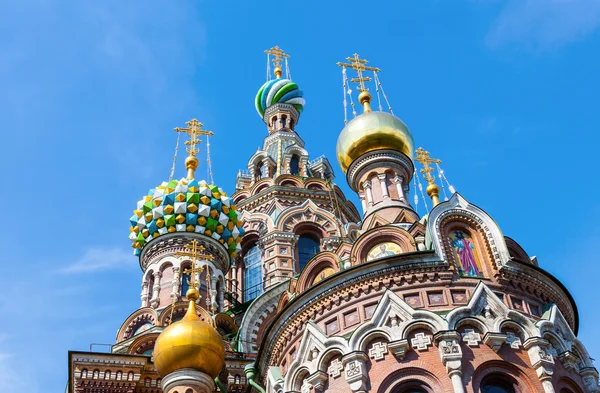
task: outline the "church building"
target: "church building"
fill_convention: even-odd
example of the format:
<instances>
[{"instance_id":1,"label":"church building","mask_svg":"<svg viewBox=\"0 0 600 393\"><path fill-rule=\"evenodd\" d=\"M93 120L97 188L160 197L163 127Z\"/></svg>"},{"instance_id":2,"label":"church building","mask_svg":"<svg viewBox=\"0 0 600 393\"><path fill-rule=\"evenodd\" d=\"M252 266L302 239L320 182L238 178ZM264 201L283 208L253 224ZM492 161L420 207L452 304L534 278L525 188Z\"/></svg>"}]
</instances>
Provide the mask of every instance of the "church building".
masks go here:
<instances>
[{"instance_id":1,"label":"church building","mask_svg":"<svg viewBox=\"0 0 600 393\"><path fill-rule=\"evenodd\" d=\"M212 134L195 118L176 130L186 141L185 178L171 177L148 191L136 205L130 220L129 237L141 270L140 306L120 325L110 352L69 351L68 359L68 393L432 393L600 393L598 373L583 343L577 337L579 326L577 306L567 289L514 240L503 234L498 223L481 208L485 201L470 201L452 188L435 158L414 143L420 139L392 111L378 76L380 70L355 54L339 64L343 76L345 119L340 119L336 167L325 156L311 157L302 138L301 115L306 104L302 90L289 74L288 56L277 46L266 51L269 77L257 92L254 104L264 126L264 141L237 176L232 194L197 175L200 147ZM338 165L361 204L356 207L333 181ZM418 203L430 208L422 216L417 213Z\"/></svg>"}]
</instances>

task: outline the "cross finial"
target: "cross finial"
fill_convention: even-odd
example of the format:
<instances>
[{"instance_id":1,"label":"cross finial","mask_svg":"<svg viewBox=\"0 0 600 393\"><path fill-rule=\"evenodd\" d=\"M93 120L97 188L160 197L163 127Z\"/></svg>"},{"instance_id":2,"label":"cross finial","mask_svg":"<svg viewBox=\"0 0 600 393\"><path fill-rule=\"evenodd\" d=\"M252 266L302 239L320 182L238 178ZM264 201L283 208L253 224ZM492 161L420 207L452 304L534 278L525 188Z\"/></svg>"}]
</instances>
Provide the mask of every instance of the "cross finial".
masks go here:
<instances>
[{"instance_id":1,"label":"cross finial","mask_svg":"<svg viewBox=\"0 0 600 393\"><path fill-rule=\"evenodd\" d=\"M363 72L368 70L378 72L381 70L376 67L366 66L368 60L364 59L360 59L359 54L355 53L352 57L348 57L345 59L351 63L346 63L338 62L337 65L344 67L349 67L353 69L357 72L358 78L352 78L351 81L352 82L360 84L358 90L362 92L369 91L365 86L365 82L373 80L369 77L364 77Z\"/></svg>"},{"instance_id":2,"label":"cross finial","mask_svg":"<svg viewBox=\"0 0 600 393\"><path fill-rule=\"evenodd\" d=\"M205 247L200 244L197 240L193 240L184 246L185 251L180 251L173 253L176 255L182 257L186 257L191 258L191 268L184 271L185 274L190 274L189 286L197 290L198 284L196 280L196 274L200 274L204 270L204 266L199 265L198 263L200 259L205 260L214 260L213 256L205 252Z\"/></svg>"},{"instance_id":3,"label":"cross finial","mask_svg":"<svg viewBox=\"0 0 600 393\"><path fill-rule=\"evenodd\" d=\"M201 140L197 138L200 135L213 135L212 131L203 130L202 128L204 125L195 118L191 120L186 122L187 127L184 128L180 127L176 127L174 130L177 132L183 132L189 135L190 140L184 143L189 147L186 147L186 151L192 156L195 156L199 152L199 148L196 145L201 143Z\"/></svg>"},{"instance_id":4,"label":"cross finial","mask_svg":"<svg viewBox=\"0 0 600 393\"><path fill-rule=\"evenodd\" d=\"M272 61L275 67L274 72L276 78L281 78L282 72L281 64L284 58L286 59L290 57L290 56L277 46L271 48L264 51L267 55L273 55L274 57Z\"/></svg>"},{"instance_id":5,"label":"cross finial","mask_svg":"<svg viewBox=\"0 0 600 393\"><path fill-rule=\"evenodd\" d=\"M423 167L420 171L423 175L425 180L428 182L428 186L426 190L427 193L431 198L435 207L439 203L439 187L435 183L435 179L432 175L434 168L429 165L433 163L437 164L441 163L441 160L432 158L430 157L430 153L421 147L420 147L415 151L416 155L415 160L421 163Z\"/></svg>"}]
</instances>

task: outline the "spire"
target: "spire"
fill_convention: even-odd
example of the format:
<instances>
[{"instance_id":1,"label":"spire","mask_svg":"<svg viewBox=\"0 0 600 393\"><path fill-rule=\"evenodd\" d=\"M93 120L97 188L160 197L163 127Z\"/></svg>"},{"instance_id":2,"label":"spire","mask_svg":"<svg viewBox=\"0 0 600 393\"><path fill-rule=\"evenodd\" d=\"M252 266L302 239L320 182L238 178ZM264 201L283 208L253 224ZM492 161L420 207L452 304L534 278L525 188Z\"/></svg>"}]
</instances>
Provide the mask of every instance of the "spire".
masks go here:
<instances>
[{"instance_id":1,"label":"spire","mask_svg":"<svg viewBox=\"0 0 600 393\"><path fill-rule=\"evenodd\" d=\"M202 130L203 124L194 118L186 123L187 127L183 128L177 126L174 130L177 132L183 132L189 135L190 139L184 143L187 145L186 150L189 155L185 161L187 172L187 179L194 179L194 173L198 166L198 160L195 155L199 152L199 147L197 147L202 141L197 137L201 135L205 135L209 136L214 134L210 131Z\"/></svg>"},{"instance_id":2,"label":"spire","mask_svg":"<svg viewBox=\"0 0 600 393\"><path fill-rule=\"evenodd\" d=\"M360 84L358 88L360 92L358 99L360 104L363 105L364 113L368 113L372 111L370 105L372 97L364 83L373 80L367 76L363 76L363 71L372 71L375 73L380 71L380 69L376 67L365 66L369 62L365 59L360 59L359 54L355 53L352 57L348 57L345 59L351 63L346 63L338 62L337 65L345 68L348 67L354 69L357 73L357 77L350 80L351 82Z\"/></svg>"},{"instance_id":3,"label":"spire","mask_svg":"<svg viewBox=\"0 0 600 393\"><path fill-rule=\"evenodd\" d=\"M426 151L420 146L415 152L416 156L415 160L422 164L423 168L420 170L424 178L428 183L426 191L432 200L434 208L440 203L439 197L439 193L440 189L435 182L435 177L431 175L434 170L435 169L429 165L431 164L440 164L442 160L431 158L430 153Z\"/></svg>"}]
</instances>

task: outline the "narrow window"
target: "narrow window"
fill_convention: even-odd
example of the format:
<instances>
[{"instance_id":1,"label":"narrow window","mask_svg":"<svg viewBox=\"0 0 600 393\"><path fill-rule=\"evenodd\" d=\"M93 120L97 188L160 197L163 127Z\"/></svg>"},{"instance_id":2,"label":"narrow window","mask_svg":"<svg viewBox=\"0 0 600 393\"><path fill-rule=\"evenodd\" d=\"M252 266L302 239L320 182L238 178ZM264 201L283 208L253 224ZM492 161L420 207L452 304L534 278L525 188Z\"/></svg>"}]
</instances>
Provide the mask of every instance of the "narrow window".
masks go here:
<instances>
[{"instance_id":1,"label":"narrow window","mask_svg":"<svg viewBox=\"0 0 600 393\"><path fill-rule=\"evenodd\" d=\"M243 258L245 270L244 275L244 302L249 301L255 298L263 292L262 271L262 266L261 253L257 243L255 243L247 250Z\"/></svg>"},{"instance_id":2,"label":"narrow window","mask_svg":"<svg viewBox=\"0 0 600 393\"><path fill-rule=\"evenodd\" d=\"M299 160L298 156L294 155L291 157L290 164L290 173L293 175L299 175L300 171L299 170Z\"/></svg>"},{"instance_id":3,"label":"narrow window","mask_svg":"<svg viewBox=\"0 0 600 393\"><path fill-rule=\"evenodd\" d=\"M320 243L319 239L315 236L311 234L300 235L298 242L299 269L300 273L301 272L309 260L315 255L319 252L320 247Z\"/></svg>"}]
</instances>

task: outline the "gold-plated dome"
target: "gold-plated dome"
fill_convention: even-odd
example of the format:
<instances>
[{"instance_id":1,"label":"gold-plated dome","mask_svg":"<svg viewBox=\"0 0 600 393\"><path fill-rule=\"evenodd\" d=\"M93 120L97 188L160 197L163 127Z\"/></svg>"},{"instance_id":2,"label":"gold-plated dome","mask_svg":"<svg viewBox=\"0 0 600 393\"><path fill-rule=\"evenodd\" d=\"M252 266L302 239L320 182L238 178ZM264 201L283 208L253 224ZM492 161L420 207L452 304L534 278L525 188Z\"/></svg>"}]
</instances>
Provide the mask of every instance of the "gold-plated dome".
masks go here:
<instances>
[{"instance_id":1,"label":"gold-plated dome","mask_svg":"<svg viewBox=\"0 0 600 393\"><path fill-rule=\"evenodd\" d=\"M220 335L214 327L199 318L196 312L194 299L197 299L198 293L194 288L194 293L188 292L187 297L191 300L186 314L181 320L170 325L160 334L156 342L153 353L155 365L159 373L163 377L177 370L191 368L205 373L214 378L218 376L224 366L225 356L224 344Z\"/></svg>"},{"instance_id":2,"label":"gold-plated dome","mask_svg":"<svg viewBox=\"0 0 600 393\"><path fill-rule=\"evenodd\" d=\"M337 146L337 154L339 165L345 174L353 161L365 153L376 150L385 149L395 150L403 153L412 158L413 144L412 136L407 126L398 118L393 115L386 112L367 112L356 117L347 124L338 137Z\"/></svg>"}]
</instances>

